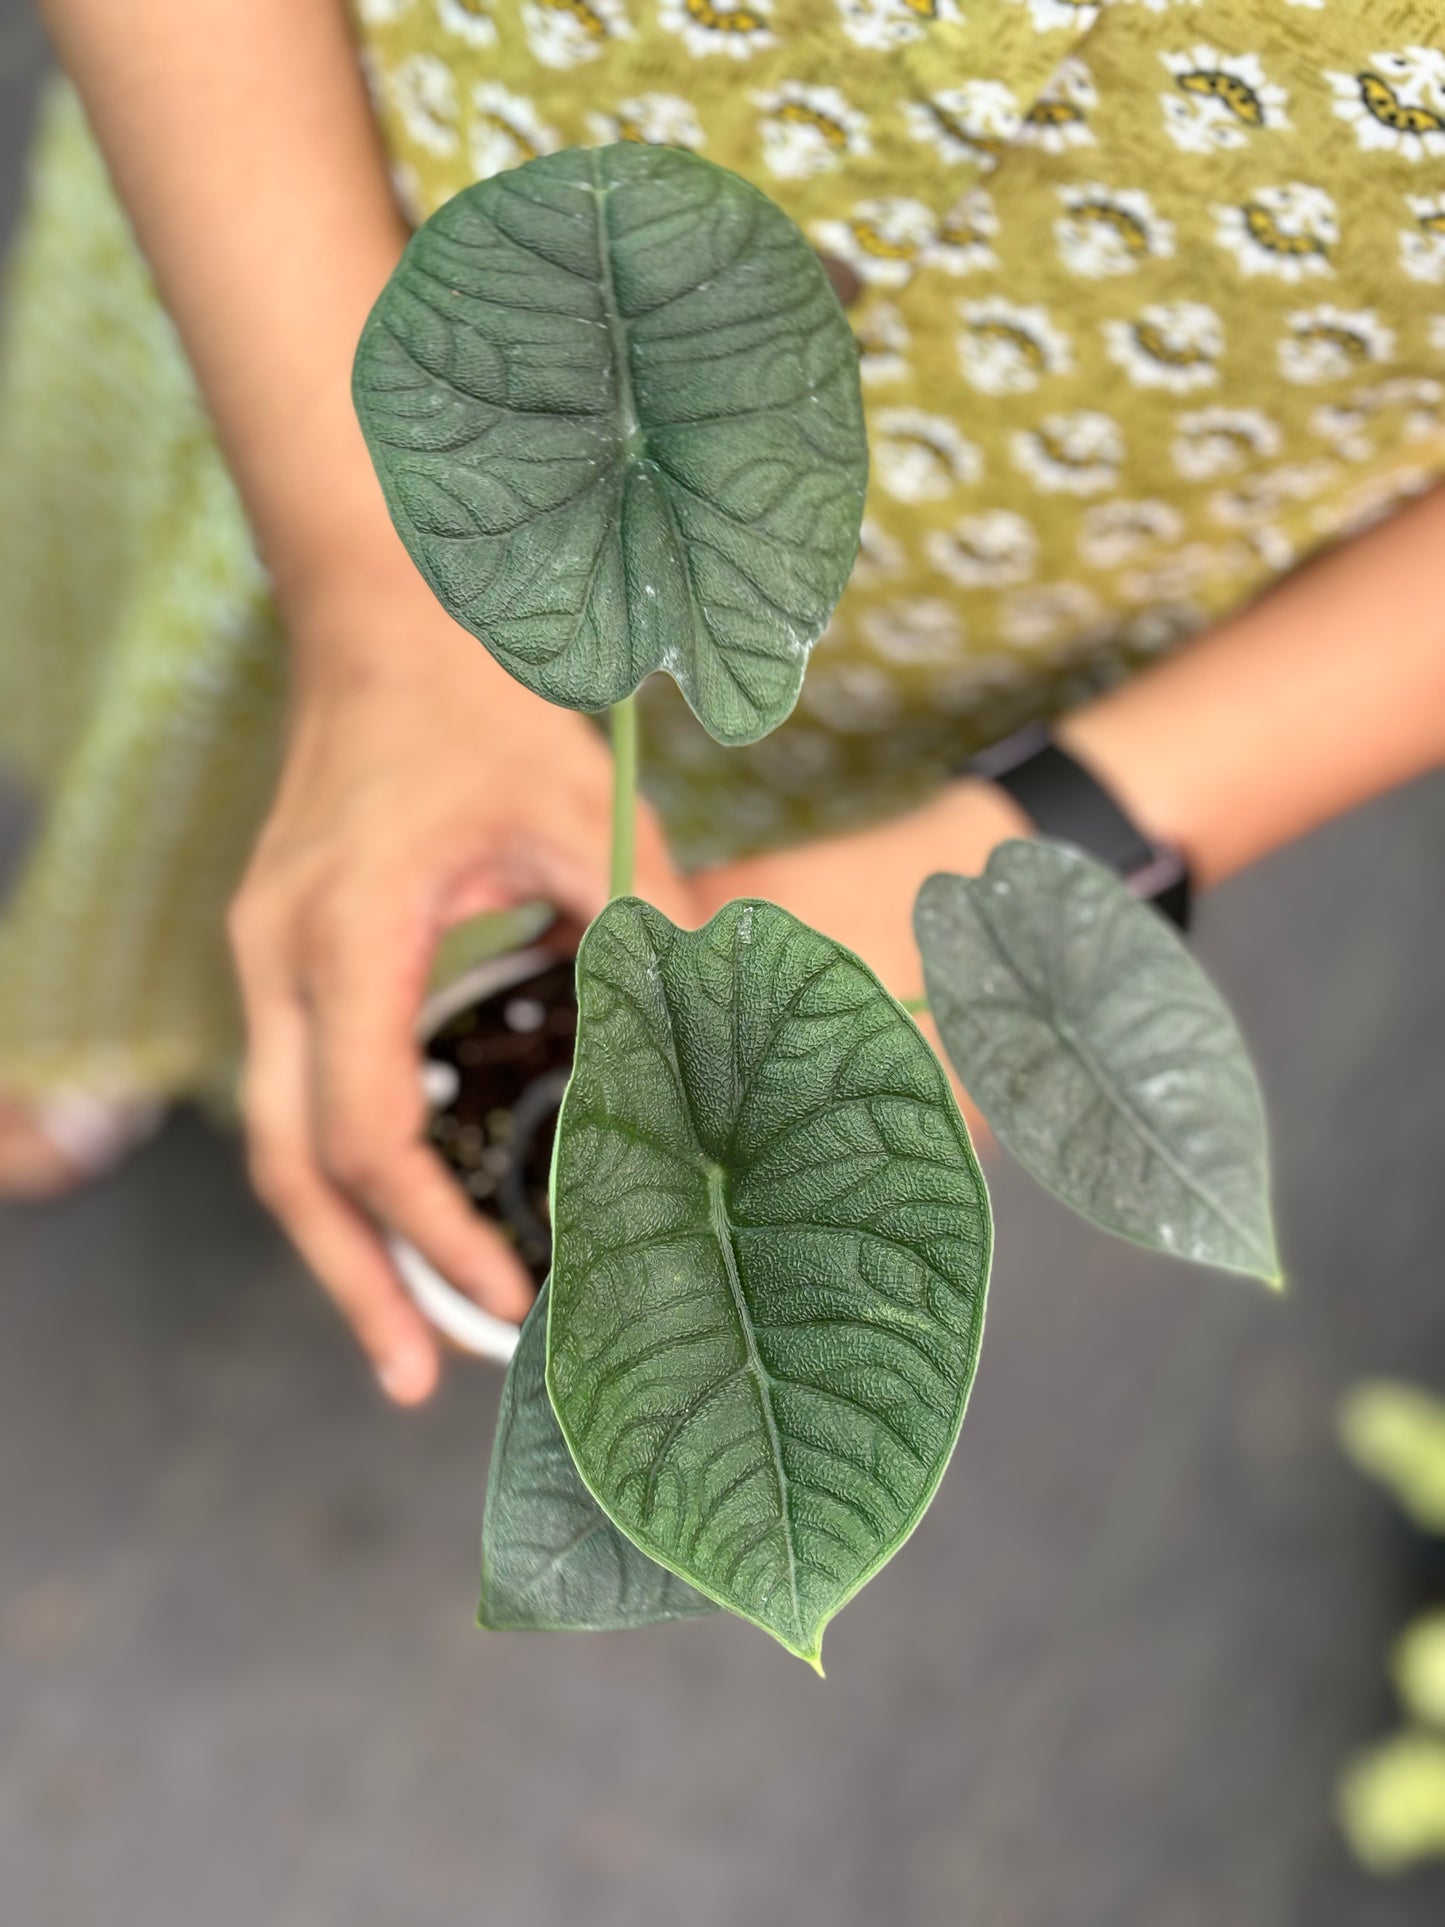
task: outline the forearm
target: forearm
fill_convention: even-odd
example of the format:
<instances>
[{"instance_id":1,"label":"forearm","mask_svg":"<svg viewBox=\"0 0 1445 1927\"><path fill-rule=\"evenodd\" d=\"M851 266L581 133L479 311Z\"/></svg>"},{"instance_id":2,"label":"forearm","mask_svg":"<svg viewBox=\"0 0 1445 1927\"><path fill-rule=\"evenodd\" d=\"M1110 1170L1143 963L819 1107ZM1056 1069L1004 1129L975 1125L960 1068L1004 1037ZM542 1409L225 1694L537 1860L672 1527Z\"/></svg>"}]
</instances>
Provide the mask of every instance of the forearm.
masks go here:
<instances>
[{"instance_id":1,"label":"forearm","mask_svg":"<svg viewBox=\"0 0 1445 1927\"><path fill-rule=\"evenodd\" d=\"M1106 783L1143 827L1186 852L1199 883L1208 886L1341 812L1445 760L1445 490L1438 490L1385 524L1306 568L1248 611L1057 726L1058 738Z\"/></svg>"},{"instance_id":2,"label":"forearm","mask_svg":"<svg viewBox=\"0 0 1445 1927\"><path fill-rule=\"evenodd\" d=\"M365 316L406 239L340 0L41 0L57 50L81 94L209 406L263 552L285 601L307 596L314 573L358 558L371 568L399 566L403 559L363 447L348 395L351 358Z\"/></svg>"}]
</instances>

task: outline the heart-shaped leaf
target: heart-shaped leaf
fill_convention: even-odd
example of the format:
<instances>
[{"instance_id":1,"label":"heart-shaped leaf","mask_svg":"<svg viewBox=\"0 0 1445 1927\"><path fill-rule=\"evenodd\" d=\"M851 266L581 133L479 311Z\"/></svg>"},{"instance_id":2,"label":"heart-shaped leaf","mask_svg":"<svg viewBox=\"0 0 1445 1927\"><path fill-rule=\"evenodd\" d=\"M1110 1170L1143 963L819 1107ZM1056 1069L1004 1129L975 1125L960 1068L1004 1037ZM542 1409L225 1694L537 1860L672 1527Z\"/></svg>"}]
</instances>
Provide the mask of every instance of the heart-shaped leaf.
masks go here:
<instances>
[{"instance_id":1,"label":"heart-shaped leaf","mask_svg":"<svg viewBox=\"0 0 1445 1927\"><path fill-rule=\"evenodd\" d=\"M548 1289L545 1285L527 1318L504 1385L489 1477L483 1528L480 1624L495 1630L608 1630L712 1612L716 1606L649 1558L619 1531L597 1504L578 1475L552 1409L545 1382Z\"/></svg>"},{"instance_id":2,"label":"heart-shaped leaf","mask_svg":"<svg viewBox=\"0 0 1445 1927\"><path fill-rule=\"evenodd\" d=\"M981 1334L992 1232L984 1183L941 1065L903 1009L853 954L768 902L734 902L692 933L635 899L618 899L590 926L578 958L579 1024L575 1072L561 1111L554 1167L554 1255L548 1380L556 1413L582 1477L609 1514L646 1553L816 1665L825 1623L897 1549L926 1509L957 1439Z\"/></svg>"},{"instance_id":3,"label":"heart-shaped leaf","mask_svg":"<svg viewBox=\"0 0 1445 1927\"><path fill-rule=\"evenodd\" d=\"M1035 1178L1091 1221L1141 1245L1280 1282L1268 1193L1267 1141L1262 1103L1246 1048L1227 1006L1161 914L1134 898L1114 875L1071 846L1011 840L995 849L981 878L933 875L919 893L914 918L931 1011L962 1082L996 1134Z\"/></svg>"},{"instance_id":4,"label":"heart-shaped leaf","mask_svg":"<svg viewBox=\"0 0 1445 1927\"><path fill-rule=\"evenodd\" d=\"M704 726L720 743L750 742L778 725L794 705L809 654L845 585L855 556L868 465L854 341L821 265L790 218L741 178L680 150L625 143L546 156L462 191L416 232L367 323L355 361L355 404L398 531L443 605L521 681L554 703L595 712L625 697L654 669L672 673Z\"/></svg>"}]
</instances>

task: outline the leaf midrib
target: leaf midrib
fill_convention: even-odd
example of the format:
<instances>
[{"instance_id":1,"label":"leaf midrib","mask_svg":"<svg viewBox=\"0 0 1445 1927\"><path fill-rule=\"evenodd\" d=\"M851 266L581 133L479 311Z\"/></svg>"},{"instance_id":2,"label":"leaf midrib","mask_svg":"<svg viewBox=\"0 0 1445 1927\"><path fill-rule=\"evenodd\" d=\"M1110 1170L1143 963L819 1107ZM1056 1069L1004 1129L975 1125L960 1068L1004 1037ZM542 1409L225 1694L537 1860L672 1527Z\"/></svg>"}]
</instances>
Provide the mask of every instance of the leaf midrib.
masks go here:
<instances>
[{"instance_id":1,"label":"leaf midrib","mask_svg":"<svg viewBox=\"0 0 1445 1927\"><path fill-rule=\"evenodd\" d=\"M1058 1000L1050 994L1040 998L1037 989L1016 959L993 918L981 892L969 892L970 901L987 936L1035 1013L1052 1028L1105 1100L1179 1182L1239 1240L1245 1253L1258 1252L1258 1240L1235 1218L1234 1214L1182 1165L1150 1123L1108 1077L1100 1060L1067 1018L1062 1015Z\"/></svg>"},{"instance_id":2,"label":"leaf midrib","mask_svg":"<svg viewBox=\"0 0 1445 1927\"><path fill-rule=\"evenodd\" d=\"M625 461L632 458L632 448L641 431L632 379L629 343L626 326L619 309L613 275L610 230L607 213L607 202L611 189L603 178L599 150L591 149L589 158L593 192L600 281L604 311L618 384L618 405L622 420Z\"/></svg>"},{"instance_id":3,"label":"leaf midrib","mask_svg":"<svg viewBox=\"0 0 1445 1927\"><path fill-rule=\"evenodd\" d=\"M796 1558L789 1508L789 1480L782 1458L781 1439L772 1402L772 1379L758 1349L755 1329L745 1295L727 1209L724 1168L709 1160L706 1164L710 1224L721 1255L738 1322L746 1345L746 1368L755 1384L765 1425L779 1496L780 1524L787 1555L789 1590L796 1639L802 1640L804 1630L798 1590Z\"/></svg>"}]
</instances>

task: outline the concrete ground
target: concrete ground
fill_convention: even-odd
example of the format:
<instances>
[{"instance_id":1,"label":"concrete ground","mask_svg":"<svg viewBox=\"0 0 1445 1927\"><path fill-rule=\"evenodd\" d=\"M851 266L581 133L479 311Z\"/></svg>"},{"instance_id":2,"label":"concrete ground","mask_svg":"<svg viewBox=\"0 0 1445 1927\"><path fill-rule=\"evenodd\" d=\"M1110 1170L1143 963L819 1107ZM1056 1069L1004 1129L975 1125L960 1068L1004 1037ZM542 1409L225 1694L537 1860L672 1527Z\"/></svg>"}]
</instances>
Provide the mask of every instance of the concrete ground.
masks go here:
<instances>
[{"instance_id":1,"label":"concrete ground","mask_svg":"<svg viewBox=\"0 0 1445 1927\"><path fill-rule=\"evenodd\" d=\"M64 1207L0 1212L0 1923L24 1927L774 1927L1424 1927L1445 1917L1445 1874L1374 1883L1350 1867L1331 1821L1332 1785L1343 1759L1394 1718L1382 1662L1385 1640L1423 1595L1419 1562L1382 1501L1342 1463L1331 1428L1339 1391L1362 1373L1393 1371L1444 1382L1445 779L1359 813L1225 889L1205 907L1198 944L1255 1042L1272 1108L1288 1297L1150 1259L1092 1237L995 1159L1000 1251L981 1375L956 1464L918 1537L831 1631L825 1685L746 1627L715 1621L592 1639L486 1636L474 1631L475 1547L499 1377L459 1366L433 1409L406 1419L381 1408L345 1337L246 1191L234 1145L182 1117L119 1178ZM0 214L10 204L37 44L9 0L0 5Z\"/></svg>"}]
</instances>

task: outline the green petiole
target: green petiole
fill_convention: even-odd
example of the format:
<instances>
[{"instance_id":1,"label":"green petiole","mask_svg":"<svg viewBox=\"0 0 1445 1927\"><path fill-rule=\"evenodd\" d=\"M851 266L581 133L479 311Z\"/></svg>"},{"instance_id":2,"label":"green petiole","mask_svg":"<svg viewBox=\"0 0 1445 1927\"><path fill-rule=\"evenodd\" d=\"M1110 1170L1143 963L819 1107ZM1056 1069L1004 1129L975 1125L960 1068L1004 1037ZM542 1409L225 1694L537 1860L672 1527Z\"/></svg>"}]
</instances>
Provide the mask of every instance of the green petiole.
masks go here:
<instances>
[{"instance_id":1,"label":"green petiole","mask_svg":"<svg viewBox=\"0 0 1445 1927\"><path fill-rule=\"evenodd\" d=\"M611 898L630 894L633 882L637 771L637 723L635 695L630 695L610 709L611 738L614 763L610 889Z\"/></svg>"}]
</instances>

